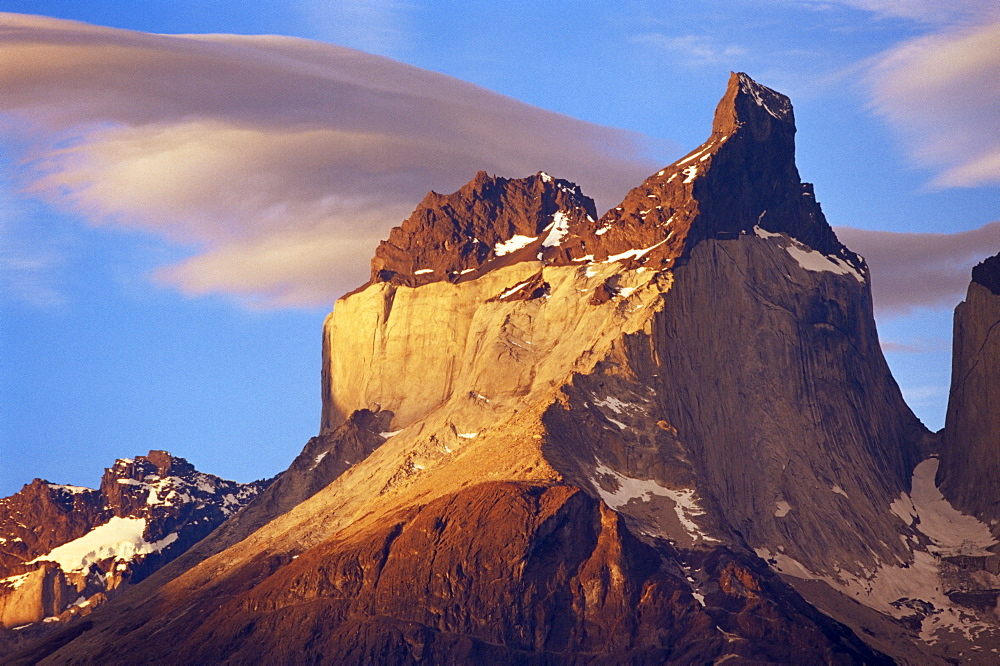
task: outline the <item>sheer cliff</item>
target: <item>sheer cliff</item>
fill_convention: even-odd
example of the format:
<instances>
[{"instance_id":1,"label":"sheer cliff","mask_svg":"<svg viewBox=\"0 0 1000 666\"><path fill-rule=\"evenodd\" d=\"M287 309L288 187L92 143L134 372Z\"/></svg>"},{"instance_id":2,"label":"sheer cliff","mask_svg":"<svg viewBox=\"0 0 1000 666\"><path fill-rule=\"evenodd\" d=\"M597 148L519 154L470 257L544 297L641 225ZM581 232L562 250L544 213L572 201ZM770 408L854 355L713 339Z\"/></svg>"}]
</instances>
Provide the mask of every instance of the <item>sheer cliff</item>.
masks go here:
<instances>
[{"instance_id":1,"label":"sheer cliff","mask_svg":"<svg viewBox=\"0 0 1000 666\"><path fill-rule=\"evenodd\" d=\"M431 193L376 251L370 282L340 299L323 327L323 426L288 475L179 561L20 659L105 664L121 654L152 662L490 663L941 663L996 654L997 613L977 597L952 594L951 581L985 590L994 581L986 566L975 582L956 573L961 557L988 559L997 545L983 523L951 506L934 484L939 442L909 411L878 347L866 262L839 242L794 163L794 116L789 99L741 74L732 75L706 143L651 176L603 216L575 185L545 173L514 180L481 173L452 195ZM973 432L996 427L963 413Z\"/></svg>"},{"instance_id":2,"label":"sheer cliff","mask_svg":"<svg viewBox=\"0 0 1000 666\"><path fill-rule=\"evenodd\" d=\"M940 475L943 479L942 487L958 506L993 525L994 534L1000 534L1000 493L982 491L1000 488L1000 363L1000 255L994 255L975 267L965 300L956 308L954 322L952 379L946 423Z\"/></svg>"}]
</instances>

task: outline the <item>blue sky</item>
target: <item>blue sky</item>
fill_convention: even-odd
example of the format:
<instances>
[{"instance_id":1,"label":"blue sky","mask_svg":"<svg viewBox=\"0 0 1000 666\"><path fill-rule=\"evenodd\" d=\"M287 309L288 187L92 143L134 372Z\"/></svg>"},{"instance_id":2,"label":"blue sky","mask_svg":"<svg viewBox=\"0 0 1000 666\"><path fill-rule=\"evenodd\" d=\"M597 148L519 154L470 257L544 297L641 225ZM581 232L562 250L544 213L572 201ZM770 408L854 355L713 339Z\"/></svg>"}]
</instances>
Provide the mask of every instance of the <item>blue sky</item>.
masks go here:
<instances>
[{"instance_id":1,"label":"blue sky","mask_svg":"<svg viewBox=\"0 0 1000 666\"><path fill-rule=\"evenodd\" d=\"M975 260L999 249L1000 110L1000 13L988 3L923 0L805 0L599 3L431 2L41 2L7 0L3 10L157 34L287 35L320 42L214 37L180 40L0 15L0 53L0 343L0 496L35 478L92 486L112 459L161 448L186 457L203 470L244 481L278 473L319 426L320 325L336 297L362 282L375 244L428 190L453 191L481 168L516 178L542 169L577 181L606 208L631 185L704 141L730 70L743 71L792 98L797 118L799 170L815 188L829 220L872 265L878 322L890 363L911 406L933 430L942 426L949 379L951 316Z\"/></svg>"}]
</instances>

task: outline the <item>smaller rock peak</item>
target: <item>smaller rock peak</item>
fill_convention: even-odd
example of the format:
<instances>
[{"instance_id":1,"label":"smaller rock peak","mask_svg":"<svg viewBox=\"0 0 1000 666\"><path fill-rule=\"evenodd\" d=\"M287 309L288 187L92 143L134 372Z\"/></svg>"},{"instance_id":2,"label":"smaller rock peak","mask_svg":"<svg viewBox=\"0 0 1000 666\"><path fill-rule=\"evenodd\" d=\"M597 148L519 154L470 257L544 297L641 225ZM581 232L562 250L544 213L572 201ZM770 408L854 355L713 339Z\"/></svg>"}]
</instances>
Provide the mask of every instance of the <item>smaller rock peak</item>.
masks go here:
<instances>
[{"instance_id":1,"label":"smaller rock peak","mask_svg":"<svg viewBox=\"0 0 1000 666\"><path fill-rule=\"evenodd\" d=\"M479 171L472 180L452 194L430 193L408 219L391 231L388 239L379 245L372 263L372 282L383 282L412 287L443 281L455 282L477 277L492 266L555 253L550 248L559 245L576 230L593 222L597 215L594 202L583 194L576 184L541 171L525 178L509 179Z\"/></svg>"},{"instance_id":2,"label":"smaller rock peak","mask_svg":"<svg viewBox=\"0 0 1000 666\"><path fill-rule=\"evenodd\" d=\"M979 284L990 290L993 294L1000 295L1000 253L987 258L975 266L972 270L972 282Z\"/></svg>"}]
</instances>

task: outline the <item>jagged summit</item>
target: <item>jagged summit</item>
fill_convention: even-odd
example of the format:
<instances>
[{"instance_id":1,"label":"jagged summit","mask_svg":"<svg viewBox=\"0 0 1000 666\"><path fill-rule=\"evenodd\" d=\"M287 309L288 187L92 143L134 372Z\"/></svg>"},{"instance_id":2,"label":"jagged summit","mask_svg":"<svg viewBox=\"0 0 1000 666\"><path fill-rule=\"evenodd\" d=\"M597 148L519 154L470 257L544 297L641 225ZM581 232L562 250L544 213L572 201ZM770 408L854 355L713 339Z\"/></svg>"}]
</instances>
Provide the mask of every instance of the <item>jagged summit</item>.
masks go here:
<instances>
[{"instance_id":1,"label":"jagged summit","mask_svg":"<svg viewBox=\"0 0 1000 666\"><path fill-rule=\"evenodd\" d=\"M975 266L972 271L972 282L981 285L990 290L993 294L1000 295L1000 252L984 260Z\"/></svg>"},{"instance_id":2,"label":"jagged summit","mask_svg":"<svg viewBox=\"0 0 1000 666\"><path fill-rule=\"evenodd\" d=\"M549 265L569 265L620 260L654 269L669 268L689 255L693 247L704 239L753 233L755 228L786 235L863 273L864 261L840 244L822 212L810 184L802 183L795 165L794 120L790 99L753 81L748 75L734 73L718 106L710 139L686 156L657 172L629 193L621 204L597 219L592 199L584 196L577 185L542 173L518 180L479 174L452 195L429 193L413 213L380 244L372 263L372 281L411 286L446 280L452 282L475 279L490 270L520 261L539 261Z\"/></svg>"},{"instance_id":3,"label":"jagged summit","mask_svg":"<svg viewBox=\"0 0 1000 666\"><path fill-rule=\"evenodd\" d=\"M571 184L542 173L515 180L481 174L453 195L431 194L376 252L371 282L340 299L324 324L322 432L260 498L176 561L24 659L54 663L108 663L120 656L165 663L456 663L892 663L934 664L999 653L994 542L987 526L950 506L934 483L935 439L908 409L879 348L864 262L840 245L794 165L794 119L787 99L741 75L732 76L708 142L637 186L620 205L596 220L592 204ZM994 307L997 296L975 283L969 289ZM942 467L964 471L941 456Z\"/></svg>"},{"instance_id":4,"label":"jagged summit","mask_svg":"<svg viewBox=\"0 0 1000 666\"><path fill-rule=\"evenodd\" d=\"M91 611L124 584L137 582L186 550L265 489L269 482L242 484L200 472L188 461L162 450L150 450L147 455L118 459L103 475L98 489L52 483L37 478L14 495L0 499L0 627L64 620Z\"/></svg>"},{"instance_id":5,"label":"jagged summit","mask_svg":"<svg viewBox=\"0 0 1000 666\"><path fill-rule=\"evenodd\" d=\"M391 231L388 240L381 242L372 261L372 280L411 287L445 280L453 282L477 277L486 270L515 261L547 257L551 248L561 242L570 227L582 227L596 217L594 202L580 192L579 187L568 181L554 178L543 172L522 179L510 179L489 175L481 170L471 181L454 193L447 195L430 192L406 221Z\"/></svg>"}]
</instances>

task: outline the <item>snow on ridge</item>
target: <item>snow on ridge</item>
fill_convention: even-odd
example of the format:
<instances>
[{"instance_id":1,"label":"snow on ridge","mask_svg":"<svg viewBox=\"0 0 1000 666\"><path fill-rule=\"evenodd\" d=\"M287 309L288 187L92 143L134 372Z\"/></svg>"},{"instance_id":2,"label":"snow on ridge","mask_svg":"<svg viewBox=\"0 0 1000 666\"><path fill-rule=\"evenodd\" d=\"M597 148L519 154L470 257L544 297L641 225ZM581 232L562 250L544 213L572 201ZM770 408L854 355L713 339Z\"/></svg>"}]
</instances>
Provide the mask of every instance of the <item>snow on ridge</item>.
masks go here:
<instances>
[{"instance_id":1,"label":"snow on ridge","mask_svg":"<svg viewBox=\"0 0 1000 666\"><path fill-rule=\"evenodd\" d=\"M85 487L61 484L57 484L49 483L48 486L52 489L67 492L73 494L79 494L96 491L94 489Z\"/></svg>"},{"instance_id":2,"label":"snow on ridge","mask_svg":"<svg viewBox=\"0 0 1000 666\"><path fill-rule=\"evenodd\" d=\"M153 543L146 542L143 536L148 521L144 518L125 518L114 516L106 523L94 528L83 536L59 546L27 563L31 564L46 561L58 563L64 572L84 572L94 564L109 558L124 562L130 562L138 557L161 551L178 539L178 533L172 533Z\"/></svg>"},{"instance_id":3,"label":"snow on ridge","mask_svg":"<svg viewBox=\"0 0 1000 666\"><path fill-rule=\"evenodd\" d=\"M741 85L741 88L752 97L757 105L765 109L767 113L776 119L781 120L787 118L791 111L791 107L788 101L772 91L757 83L744 74L738 74ZM772 109L772 104L776 107Z\"/></svg>"},{"instance_id":4,"label":"snow on ridge","mask_svg":"<svg viewBox=\"0 0 1000 666\"><path fill-rule=\"evenodd\" d=\"M531 243L537 240L537 237L529 237L521 235L516 235L506 241L500 242L495 245L493 249L496 256L503 256L525 247Z\"/></svg>"},{"instance_id":5,"label":"snow on ridge","mask_svg":"<svg viewBox=\"0 0 1000 666\"><path fill-rule=\"evenodd\" d=\"M827 255L813 249L782 233L769 232L756 225L753 229L756 236L763 239L778 238L788 241L783 247L788 253L803 269L813 272L830 272L836 274L851 275L861 283L865 282L864 276L853 266L845 260L835 256Z\"/></svg>"},{"instance_id":6,"label":"snow on ridge","mask_svg":"<svg viewBox=\"0 0 1000 666\"><path fill-rule=\"evenodd\" d=\"M681 183L684 184L691 183L697 176L699 170L697 166L693 165L685 168L682 172L686 177Z\"/></svg>"}]
</instances>

